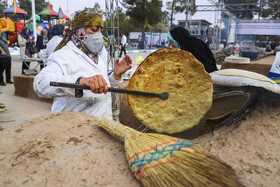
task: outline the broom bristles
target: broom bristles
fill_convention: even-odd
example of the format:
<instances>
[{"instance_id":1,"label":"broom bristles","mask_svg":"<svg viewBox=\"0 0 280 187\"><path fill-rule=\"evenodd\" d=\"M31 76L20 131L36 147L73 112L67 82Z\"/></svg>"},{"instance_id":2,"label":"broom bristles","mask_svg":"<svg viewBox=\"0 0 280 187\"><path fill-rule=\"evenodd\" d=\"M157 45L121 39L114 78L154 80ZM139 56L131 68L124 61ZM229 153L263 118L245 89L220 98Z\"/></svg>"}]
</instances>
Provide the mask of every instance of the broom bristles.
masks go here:
<instances>
[{"instance_id":1,"label":"broom bristles","mask_svg":"<svg viewBox=\"0 0 280 187\"><path fill-rule=\"evenodd\" d=\"M208 152L199 146L194 144L190 141L165 135L153 133L142 133L121 124L105 118L102 118L99 122L99 126L111 134L111 135L124 142L125 146L126 155L130 169L137 179L145 186L242 186L238 181L232 168L219 159L215 158Z\"/></svg>"}]
</instances>

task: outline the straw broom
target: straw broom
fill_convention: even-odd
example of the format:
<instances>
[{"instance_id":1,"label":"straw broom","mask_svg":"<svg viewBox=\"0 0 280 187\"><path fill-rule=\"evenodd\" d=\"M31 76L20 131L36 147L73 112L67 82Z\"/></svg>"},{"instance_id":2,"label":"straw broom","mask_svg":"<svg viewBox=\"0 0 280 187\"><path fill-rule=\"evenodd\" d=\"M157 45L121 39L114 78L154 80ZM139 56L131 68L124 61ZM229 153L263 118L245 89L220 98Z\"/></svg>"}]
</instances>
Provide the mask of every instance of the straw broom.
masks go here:
<instances>
[{"instance_id":1,"label":"straw broom","mask_svg":"<svg viewBox=\"0 0 280 187\"><path fill-rule=\"evenodd\" d=\"M172 187L179 186L213 186L217 187L234 186L243 186L238 181L232 168L219 159L216 158L199 146L187 140L160 134L152 133L142 133L121 124L105 118L101 118L98 125L120 141L124 142L126 155L130 169L137 179L145 186L149 186L154 187L158 186L163 187L168 186Z\"/></svg>"}]
</instances>

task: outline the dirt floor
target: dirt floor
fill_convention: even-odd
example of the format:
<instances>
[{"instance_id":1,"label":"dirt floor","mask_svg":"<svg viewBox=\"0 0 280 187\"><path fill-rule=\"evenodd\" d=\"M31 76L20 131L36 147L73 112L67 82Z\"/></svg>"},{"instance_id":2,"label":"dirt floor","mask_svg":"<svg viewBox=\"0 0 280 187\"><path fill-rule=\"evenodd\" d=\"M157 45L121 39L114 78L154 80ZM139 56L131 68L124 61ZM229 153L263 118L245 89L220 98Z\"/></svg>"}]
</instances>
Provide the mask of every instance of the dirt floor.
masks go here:
<instances>
[{"instance_id":1,"label":"dirt floor","mask_svg":"<svg viewBox=\"0 0 280 187\"><path fill-rule=\"evenodd\" d=\"M0 113L0 126L1 126L5 129L16 125L21 123L46 114L50 113L50 110L51 104L44 102L33 100L27 98L21 97L14 95L15 90L13 84L8 84L5 86L0 86L0 102L4 102L6 107L6 111ZM12 59L12 76L15 75L20 75L21 73L21 68L22 64L19 60L19 56L13 56ZM32 62L30 67L34 68L37 64L34 62Z\"/></svg>"},{"instance_id":2,"label":"dirt floor","mask_svg":"<svg viewBox=\"0 0 280 187\"><path fill-rule=\"evenodd\" d=\"M116 140L97 126L98 119L92 115L68 111L40 117L2 131L0 138L0 186L101 186L117 186L122 187L131 186L135 187L142 186L140 182L136 180L128 168L127 159L125 155L123 143Z\"/></svg>"}]
</instances>

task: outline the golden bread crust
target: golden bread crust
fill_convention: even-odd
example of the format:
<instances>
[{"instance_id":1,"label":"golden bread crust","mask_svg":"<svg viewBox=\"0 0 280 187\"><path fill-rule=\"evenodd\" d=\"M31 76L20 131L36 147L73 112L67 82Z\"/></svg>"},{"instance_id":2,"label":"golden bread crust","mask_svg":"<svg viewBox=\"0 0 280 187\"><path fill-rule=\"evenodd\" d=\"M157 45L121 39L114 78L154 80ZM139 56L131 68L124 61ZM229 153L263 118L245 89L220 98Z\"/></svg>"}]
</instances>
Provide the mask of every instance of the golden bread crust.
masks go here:
<instances>
[{"instance_id":1,"label":"golden bread crust","mask_svg":"<svg viewBox=\"0 0 280 187\"><path fill-rule=\"evenodd\" d=\"M213 84L210 75L206 72L202 63L201 63L190 53L180 49L164 48L153 53L146 58L139 66L131 78L127 88L130 90L134 90L154 93L169 92L169 97L167 100L163 100L153 97L128 95L128 101L133 112L138 119L145 125L155 131L172 134L180 132L189 129L198 124L210 108L212 104Z\"/></svg>"}]
</instances>

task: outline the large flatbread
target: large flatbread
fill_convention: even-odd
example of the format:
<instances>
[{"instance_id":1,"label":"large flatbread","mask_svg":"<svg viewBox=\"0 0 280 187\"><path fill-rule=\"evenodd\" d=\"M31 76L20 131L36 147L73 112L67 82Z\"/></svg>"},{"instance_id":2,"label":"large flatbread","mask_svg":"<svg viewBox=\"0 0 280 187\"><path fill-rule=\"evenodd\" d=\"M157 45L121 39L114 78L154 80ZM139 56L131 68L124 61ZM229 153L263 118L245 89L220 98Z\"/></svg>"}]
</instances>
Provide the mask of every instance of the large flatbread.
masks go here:
<instances>
[{"instance_id":1,"label":"large flatbread","mask_svg":"<svg viewBox=\"0 0 280 187\"><path fill-rule=\"evenodd\" d=\"M156 93L169 92L169 97L167 100L163 100L153 97L128 95L128 101L132 110L135 115L143 124L156 131L171 134L180 132L189 129L198 124L210 108L212 104L213 85L210 75L205 70L203 64L198 61L191 53L178 49L165 48L157 51L148 56L140 65L130 80L128 87L129 90L136 90Z\"/></svg>"}]
</instances>

